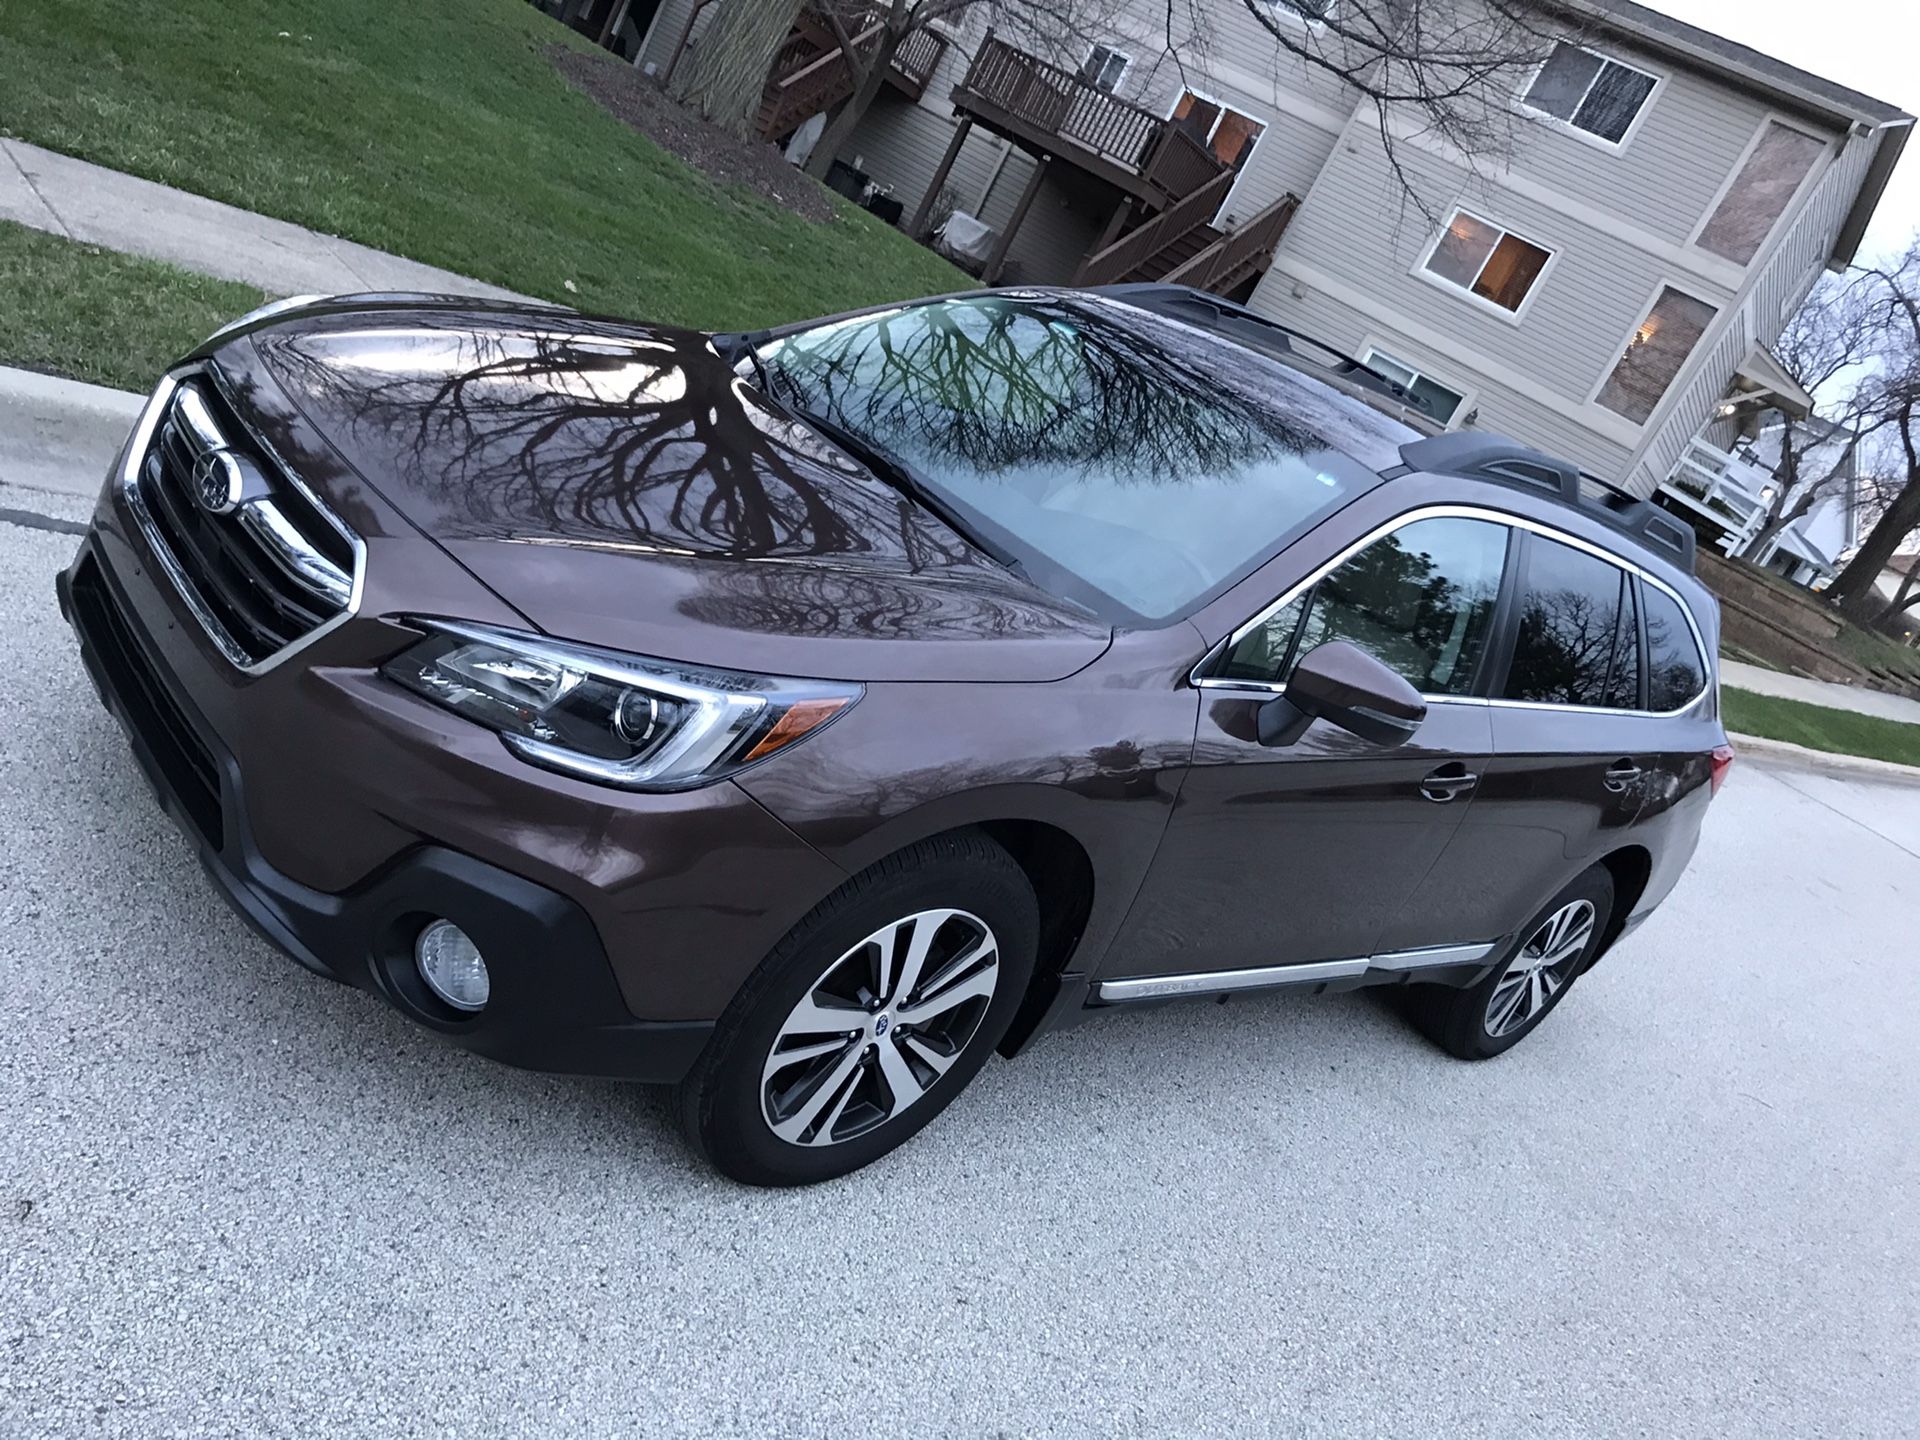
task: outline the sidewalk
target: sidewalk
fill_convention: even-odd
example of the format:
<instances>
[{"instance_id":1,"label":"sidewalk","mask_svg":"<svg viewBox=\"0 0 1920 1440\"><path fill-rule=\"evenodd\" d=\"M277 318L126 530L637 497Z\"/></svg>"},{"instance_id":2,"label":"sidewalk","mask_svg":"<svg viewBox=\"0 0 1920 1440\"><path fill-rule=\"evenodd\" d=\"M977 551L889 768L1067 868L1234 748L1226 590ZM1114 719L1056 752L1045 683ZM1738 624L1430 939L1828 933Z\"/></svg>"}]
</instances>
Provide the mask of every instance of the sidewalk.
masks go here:
<instances>
[{"instance_id":1,"label":"sidewalk","mask_svg":"<svg viewBox=\"0 0 1920 1440\"><path fill-rule=\"evenodd\" d=\"M1766 669L1723 658L1720 666L1721 680L1724 685L1754 693L1891 720L1920 724L1920 701L1856 687L1815 680Z\"/></svg>"},{"instance_id":2,"label":"sidewalk","mask_svg":"<svg viewBox=\"0 0 1920 1440\"><path fill-rule=\"evenodd\" d=\"M160 260L215 277L253 284L275 297L296 294L407 290L507 299L528 298L459 275L14 140L0 138L0 217L74 240Z\"/></svg>"}]
</instances>

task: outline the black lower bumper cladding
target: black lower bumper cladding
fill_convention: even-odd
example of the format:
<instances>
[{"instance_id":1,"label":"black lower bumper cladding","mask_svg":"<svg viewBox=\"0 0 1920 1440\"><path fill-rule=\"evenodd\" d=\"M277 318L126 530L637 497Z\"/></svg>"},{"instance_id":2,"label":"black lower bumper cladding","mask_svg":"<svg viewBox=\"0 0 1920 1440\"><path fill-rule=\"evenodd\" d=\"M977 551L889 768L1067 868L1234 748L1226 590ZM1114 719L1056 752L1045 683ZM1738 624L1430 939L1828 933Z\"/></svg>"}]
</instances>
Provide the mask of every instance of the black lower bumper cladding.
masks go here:
<instances>
[{"instance_id":1,"label":"black lower bumper cladding","mask_svg":"<svg viewBox=\"0 0 1920 1440\"><path fill-rule=\"evenodd\" d=\"M378 994L409 1017L465 1048L509 1064L545 1071L672 1083L689 1071L712 1031L712 1024L642 1021L627 1012L595 926L576 902L543 886L471 856L427 843L406 852L349 891L336 894L310 889L270 865L254 846L248 826L240 770L174 683L151 662L124 595L90 546L56 582L61 609L78 634L83 659L104 703L126 732L134 755L164 809L195 844L207 872L235 910L261 935L317 974ZM485 1010L465 1015L439 1001L421 980L413 959L413 943L427 923L449 918L476 940L488 965L492 991Z\"/></svg>"}]
</instances>

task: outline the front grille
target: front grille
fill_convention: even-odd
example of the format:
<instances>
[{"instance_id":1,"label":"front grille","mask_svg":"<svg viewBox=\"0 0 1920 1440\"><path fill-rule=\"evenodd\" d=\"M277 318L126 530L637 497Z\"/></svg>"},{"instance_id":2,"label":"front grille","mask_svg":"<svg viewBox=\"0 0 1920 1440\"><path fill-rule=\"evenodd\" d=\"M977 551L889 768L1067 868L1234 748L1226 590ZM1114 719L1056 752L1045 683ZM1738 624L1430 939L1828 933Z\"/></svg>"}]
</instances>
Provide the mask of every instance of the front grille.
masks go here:
<instances>
[{"instance_id":1,"label":"front grille","mask_svg":"<svg viewBox=\"0 0 1920 1440\"><path fill-rule=\"evenodd\" d=\"M218 648L236 666L250 669L262 665L348 611L358 548L350 531L291 476L239 421L209 376L194 373L156 396L157 412L123 479L124 493L161 565Z\"/></svg>"},{"instance_id":2,"label":"front grille","mask_svg":"<svg viewBox=\"0 0 1920 1440\"><path fill-rule=\"evenodd\" d=\"M74 622L101 671L102 680L149 755L156 781L172 792L190 822L216 851L224 841L219 776L214 756L158 676L119 609L94 556L88 552L74 572L70 592Z\"/></svg>"}]
</instances>

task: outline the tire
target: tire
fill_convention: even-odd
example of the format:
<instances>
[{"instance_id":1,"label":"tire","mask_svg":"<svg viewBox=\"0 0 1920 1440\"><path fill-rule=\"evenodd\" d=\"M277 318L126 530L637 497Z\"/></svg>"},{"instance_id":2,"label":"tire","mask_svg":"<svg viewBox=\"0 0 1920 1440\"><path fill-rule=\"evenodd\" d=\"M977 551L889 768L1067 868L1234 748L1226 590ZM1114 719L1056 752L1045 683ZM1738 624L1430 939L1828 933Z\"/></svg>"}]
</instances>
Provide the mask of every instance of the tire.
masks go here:
<instances>
[{"instance_id":1,"label":"tire","mask_svg":"<svg viewBox=\"0 0 1920 1440\"><path fill-rule=\"evenodd\" d=\"M846 883L798 924L750 976L723 1015L705 1051L677 1092L677 1106L688 1142L722 1173L741 1183L763 1186L809 1185L861 1169L906 1142L950 1104L984 1064L1013 1019L1032 976L1038 941L1038 904L1026 875L1006 851L978 832L961 832L912 846Z\"/></svg>"},{"instance_id":2,"label":"tire","mask_svg":"<svg viewBox=\"0 0 1920 1440\"><path fill-rule=\"evenodd\" d=\"M1503 1053L1527 1037L1562 1000L1591 960L1607 929L1615 900L1611 874L1604 866L1593 866L1551 899L1518 933L1520 938L1480 982L1463 990L1431 985L1415 987L1408 995L1408 1015L1416 1027L1443 1050L1464 1060L1484 1060Z\"/></svg>"}]
</instances>

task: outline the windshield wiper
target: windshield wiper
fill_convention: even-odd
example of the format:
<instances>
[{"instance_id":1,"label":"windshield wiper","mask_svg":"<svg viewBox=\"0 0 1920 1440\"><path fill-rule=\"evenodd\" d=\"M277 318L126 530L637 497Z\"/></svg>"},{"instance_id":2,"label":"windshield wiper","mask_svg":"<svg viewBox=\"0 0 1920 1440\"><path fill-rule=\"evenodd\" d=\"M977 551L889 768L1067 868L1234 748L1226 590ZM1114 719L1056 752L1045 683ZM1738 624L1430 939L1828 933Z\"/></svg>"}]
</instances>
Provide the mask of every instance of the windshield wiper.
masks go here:
<instances>
[{"instance_id":1,"label":"windshield wiper","mask_svg":"<svg viewBox=\"0 0 1920 1440\"><path fill-rule=\"evenodd\" d=\"M772 375L751 339L745 334L732 338L736 353L752 360L762 393L772 402L819 431L898 490L928 510L959 535L1008 570L1024 578L1030 578L1019 560L1007 548L985 535L915 469L882 445L854 432L838 422L798 402L791 394L780 395L772 382Z\"/></svg>"},{"instance_id":2,"label":"windshield wiper","mask_svg":"<svg viewBox=\"0 0 1920 1440\"><path fill-rule=\"evenodd\" d=\"M938 517L947 526L1004 567L1025 578L1025 572L1019 561L1003 546L986 536L912 467L884 447L805 407L790 405L792 411L878 475Z\"/></svg>"}]
</instances>

